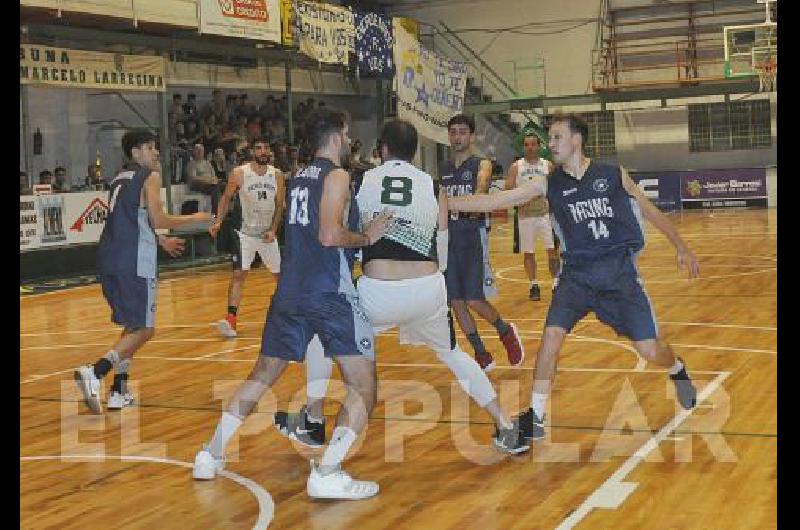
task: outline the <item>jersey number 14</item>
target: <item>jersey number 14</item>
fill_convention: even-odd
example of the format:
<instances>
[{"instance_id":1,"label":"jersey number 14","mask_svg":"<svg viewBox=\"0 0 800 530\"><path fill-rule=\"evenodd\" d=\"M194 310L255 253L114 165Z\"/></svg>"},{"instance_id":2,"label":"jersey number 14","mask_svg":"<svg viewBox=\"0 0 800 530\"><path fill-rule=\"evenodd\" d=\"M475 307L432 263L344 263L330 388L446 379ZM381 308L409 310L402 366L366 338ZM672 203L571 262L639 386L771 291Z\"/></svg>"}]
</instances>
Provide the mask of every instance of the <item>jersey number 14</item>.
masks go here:
<instances>
[{"instance_id":1,"label":"jersey number 14","mask_svg":"<svg viewBox=\"0 0 800 530\"><path fill-rule=\"evenodd\" d=\"M606 225L600 220L591 220L588 224L592 231L596 241L602 237L608 239L610 235Z\"/></svg>"}]
</instances>

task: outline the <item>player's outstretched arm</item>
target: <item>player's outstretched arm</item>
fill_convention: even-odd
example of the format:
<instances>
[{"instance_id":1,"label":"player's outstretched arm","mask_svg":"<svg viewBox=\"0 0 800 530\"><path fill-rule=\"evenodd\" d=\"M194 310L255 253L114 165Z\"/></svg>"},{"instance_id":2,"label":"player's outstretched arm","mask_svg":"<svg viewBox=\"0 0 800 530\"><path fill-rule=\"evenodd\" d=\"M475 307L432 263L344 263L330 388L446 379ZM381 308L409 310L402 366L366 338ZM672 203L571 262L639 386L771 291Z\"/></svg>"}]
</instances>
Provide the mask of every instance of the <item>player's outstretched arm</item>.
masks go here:
<instances>
[{"instance_id":1,"label":"player's outstretched arm","mask_svg":"<svg viewBox=\"0 0 800 530\"><path fill-rule=\"evenodd\" d=\"M211 214L204 212L199 212L189 215L170 215L164 211L160 196L161 177L159 173L154 171L146 178L144 188L145 202L152 226L156 229L172 229L177 228L187 223L195 221L205 221L211 219Z\"/></svg>"},{"instance_id":2,"label":"player's outstretched arm","mask_svg":"<svg viewBox=\"0 0 800 530\"><path fill-rule=\"evenodd\" d=\"M382 213L377 216L365 226L364 233L352 232L343 224L345 207L350 196L350 189L349 185L350 177L348 173L341 169L334 169L325 179L322 196L320 203L320 214L319 241L324 246L331 246L347 248L358 248L371 245L383 236L387 229L391 215L387 213Z\"/></svg>"},{"instance_id":3,"label":"player's outstretched arm","mask_svg":"<svg viewBox=\"0 0 800 530\"><path fill-rule=\"evenodd\" d=\"M217 217L209 227L209 232L212 237L216 237L221 227L222 223L227 215L230 204L242 181L242 170L239 168L234 168L229 175L226 187L220 199L217 210Z\"/></svg>"},{"instance_id":4,"label":"player's outstretched arm","mask_svg":"<svg viewBox=\"0 0 800 530\"><path fill-rule=\"evenodd\" d=\"M697 259L668 218L647 198L639 187L630 177L625 169L621 167L621 174L623 187L638 203L644 217L649 221L661 232L667 237L676 249L677 253L678 266L687 268L690 278L694 278L699 276L699 265Z\"/></svg>"},{"instance_id":5,"label":"player's outstretched arm","mask_svg":"<svg viewBox=\"0 0 800 530\"><path fill-rule=\"evenodd\" d=\"M450 211L473 212L488 212L500 209L505 209L523 204L536 197L545 194L542 185L534 182L527 182L513 189L501 191L490 195L484 194L468 196L450 197L448 201L448 207Z\"/></svg>"}]
</instances>

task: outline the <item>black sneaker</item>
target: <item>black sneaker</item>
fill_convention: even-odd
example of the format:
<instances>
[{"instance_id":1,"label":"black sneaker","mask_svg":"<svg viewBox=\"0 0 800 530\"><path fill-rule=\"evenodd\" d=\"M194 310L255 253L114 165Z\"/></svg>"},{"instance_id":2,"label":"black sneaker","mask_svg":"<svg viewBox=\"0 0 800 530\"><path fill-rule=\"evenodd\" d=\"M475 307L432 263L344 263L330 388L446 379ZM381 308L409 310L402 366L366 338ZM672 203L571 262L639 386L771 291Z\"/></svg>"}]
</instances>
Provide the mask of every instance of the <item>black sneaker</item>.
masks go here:
<instances>
[{"instance_id":1,"label":"black sneaker","mask_svg":"<svg viewBox=\"0 0 800 530\"><path fill-rule=\"evenodd\" d=\"M291 413L283 411L279 411L275 413L274 420L276 426L281 434L291 439L295 440L308 447L317 448L325 445L325 419L320 423L310 421L304 405L299 412Z\"/></svg>"},{"instance_id":2,"label":"black sneaker","mask_svg":"<svg viewBox=\"0 0 800 530\"><path fill-rule=\"evenodd\" d=\"M529 299L533 301L537 301L541 300L540 289L540 288L538 284L532 284L530 288L529 295Z\"/></svg>"},{"instance_id":3,"label":"black sneaker","mask_svg":"<svg viewBox=\"0 0 800 530\"><path fill-rule=\"evenodd\" d=\"M519 423L521 435L530 440L540 440L545 438L545 433L542 419L539 419L533 409L529 408L514 419L515 423Z\"/></svg>"},{"instance_id":4,"label":"black sneaker","mask_svg":"<svg viewBox=\"0 0 800 530\"><path fill-rule=\"evenodd\" d=\"M494 435L492 440L495 448L502 452L510 454L518 454L526 452L530 449L530 443L525 439L518 423L515 421L513 427L508 429L501 429L496 426Z\"/></svg>"},{"instance_id":5,"label":"black sneaker","mask_svg":"<svg viewBox=\"0 0 800 530\"><path fill-rule=\"evenodd\" d=\"M683 365L681 371L674 375L668 375L675 385L677 398L682 407L687 410L694 408L696 404L696 390L686 370L686 364L679 356L678 359Z\"/></svg>"}]
</instances>

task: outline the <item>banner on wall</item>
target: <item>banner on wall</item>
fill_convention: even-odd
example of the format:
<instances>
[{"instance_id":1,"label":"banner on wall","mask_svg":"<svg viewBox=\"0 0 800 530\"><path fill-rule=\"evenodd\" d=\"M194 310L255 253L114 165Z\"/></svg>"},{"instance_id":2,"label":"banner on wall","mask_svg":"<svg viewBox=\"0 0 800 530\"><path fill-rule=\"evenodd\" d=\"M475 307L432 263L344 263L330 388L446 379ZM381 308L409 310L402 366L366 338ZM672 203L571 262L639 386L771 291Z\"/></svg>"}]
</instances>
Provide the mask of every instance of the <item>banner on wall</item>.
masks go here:
<instances>
[{"instance_id":1,"label":"banner on wall","mask_svg":"<svg viewBox=\"0 0 800 530\"><path fill-rule=\"evenodd\" d=\"M294 46L294 13L293 0L280 0L281 18L281 37L283 45L288 46Z\"/></svg>"},{"instance_id":2,"label":"banner on wall","mask_svg":"<svg viewBox=\"0 0 800 530\"><path fill-rule=\"evenodd\" d=\"M467 64L444 57L424 48L414 36L406 28L401 19L395 18L393 24L395 41L394 54L397 67L397 103L398 117L410 121L421 135L442 144L448 144L447 121L454 115L463 111L467 72Z\"/></svg>"},{"instance_id":3,"label":"banner on wall","mask_svg":"<svg viewBox=\"0 0 800 530\"><path fill-rule=\"evenodd\" d=\"M701 170L681 173L681 196L683 209L705 209L755 207L767 207L767 194L766 171L763 167L753 169Z\"/></svg>"},{"instance_id":4,"label":"banner on wall","mask_svg":"<svg viewBox=\"0 0 800 530\"><path fill-rule=\"evenodd\" d=\"M295 28L295 41L298 45L299 51L322 63L341 64L349 64L349 54L354 52L355 30L353 13L349 8L302 0L297 0L294 4Z\"/></svg>"},{"instance_id":5,"label":"banner on wall","mask_svg":"<svg viewBox=\"0 0 800 530\"><path fill-rule=\"evenodd\" d=\"M20 196L20 250L24 250L45 247L99 242L108 214L108 191L91 191L89 192ZM166 188L161 188L160 195L163 203L166 197Z\"/></svg>"},{"instance_id":6,"label":"banner on wall","mask_svg":"<svg viewBox=\"0 0 800 530\"><path fill-rule=\"evenodd\" d=\"M281 43L281 21L279 0L200 0L200 32L243 38L268 41Z\"/></svg>"},{"instance_id":7,"label":"banner on wall","mask_svg":"<svg viewBox=\"0 0 800 530\"><path fill-rule=\"evenodd\" d=\"M360 76L369 77L392 78L395 74L395 67L393 55L394 38L391 19L387 16L375 13L366 13L358 11L355 14L355 52Z\"/></svg>"},{"instance_id":8,"label":"banner on wall","mask_svg":"<svg viewBox=\"0 0 800 530\"><path fill-rule=\"evenodd\" d=\"M676 211L681 209L681 172L649 172L647 173L631 173L630 176L636 182L647 198L651 200L661 211Z\"/></svg>"},{"instance_id":9,"label":"banner on wall","mask_svg":"<svg viewBox=\"0 0 800 530\"><path fill-rule=\"evenodd\" d=\"M34 44L20 44L20 84L56 86L70 88L91 88L161 92L165 90L165 59L160 56L144 56L117 54L60 48Z\"/></svg>"}]
</instances>

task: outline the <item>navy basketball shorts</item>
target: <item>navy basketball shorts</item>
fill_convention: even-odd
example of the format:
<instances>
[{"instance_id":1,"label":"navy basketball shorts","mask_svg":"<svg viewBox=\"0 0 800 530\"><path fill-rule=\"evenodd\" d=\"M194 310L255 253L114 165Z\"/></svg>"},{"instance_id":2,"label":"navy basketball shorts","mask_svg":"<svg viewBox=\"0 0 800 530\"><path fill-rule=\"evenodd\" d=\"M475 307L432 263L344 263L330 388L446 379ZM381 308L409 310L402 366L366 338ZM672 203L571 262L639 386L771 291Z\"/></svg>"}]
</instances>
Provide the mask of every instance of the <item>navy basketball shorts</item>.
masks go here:
<instances>
[{"instance_id":1,"label":"navy basketball shorts","mask_svg":"<svg viewBox=\"0 0 800 530\"><path fill-rule=\"evenodd\" d=\"M498 294L492 270L489 262L488 239L485 227L474 229L449 229L447 267L445 273L448 301L454 300L485 300Z\"/></svg>"},{"instance_id":2,"label":"navy basketball shorts","mask_svg":"<svg viewBox=\"0 0 800 530\"><path fill-rule=\"evenodd\" d=\"M157 295L157 278L146 278L140 277L135 274L101 274L100 279L103 293L112 311L112 321L130 330L142 328L153 328L155 324L156 301Z\"/></svg>"},{"instance_id":3,"label":"navy basketball shorts","mask_svg":"<svg viewBox=\"0 0 800 530\"><path fill-rule=\"evenodd\" d=\"M575 324L591 311L595 313L598 319L613 328L617 334L638 341L657 338L658 332L657 324L652 305L643 287L643 283L630 256L626 256L621 260L617 258L599 260L587 268L565 266L561 272L559 283L548 311L545 326L556 326L571 331Z\"/></svg>"},{"instance_id":4,"label":"navy basketball shorts","mask_svg":"<svg viewBox=\"0 0 800 530\"><path fill-rule=\"evenodd\" d=\"M304 360L307 347L313 336L317 334L327 357L348 356L364 356L374 360L374 333L373 328L356 295L333 293L324 293L304 298L272 300L267 316L262 338L261 353L265 356L300 362Z\"/></svg>"}]
</instances>

